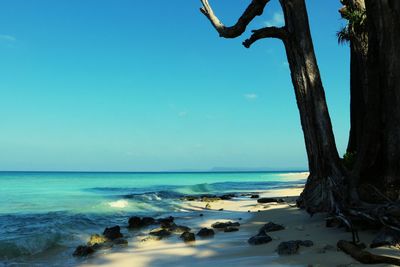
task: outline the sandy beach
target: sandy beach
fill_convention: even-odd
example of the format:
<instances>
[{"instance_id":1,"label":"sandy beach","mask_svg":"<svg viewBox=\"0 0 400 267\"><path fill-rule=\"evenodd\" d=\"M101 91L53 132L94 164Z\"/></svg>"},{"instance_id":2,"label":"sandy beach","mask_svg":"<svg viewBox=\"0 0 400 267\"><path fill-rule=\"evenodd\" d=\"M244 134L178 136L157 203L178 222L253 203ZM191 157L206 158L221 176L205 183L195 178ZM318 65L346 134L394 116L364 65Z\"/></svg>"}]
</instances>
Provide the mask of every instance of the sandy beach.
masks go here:
<instances>
[{"instance_id":1,"label":"sandy beach","mask_svg":"<svg viewBox=\"0 0 400 267\"><path fill-rule=\"evenodd\" d=\"M129 245L124 248L114 248L110 250L97 252L82 262L80 266L133 266L137 267L154 266L252 266L362 266L345 253L337 250L336 245L338 240L351 240L351 234L343 229L331 228L325 228L325 214L316 215L311 218L306 212L295 207L295 200L303 188L290 188L261 192L260 197L277 197L285 199L285 203L258 204L256 199L245 197L235 198L231 200L222 200L210 203L210 209L205 209L206 203L198 201L185 201L182 208L186 210L188 216L174 219L177 224L191 227L193 233L197 233L201 228L206 227L210 228L213 223L231 221L240 223L240 230L236 232L225 232L217 230L213 238L203 239L196 236L196 241L191 243L184 243L177 234L159 241L140 241L147 236L149 228L134 232L130 231ZM261 227L268 222L284 225L284 230L268 233L274 239L267 244L257 245L249 245L247 241L252 236L256 235ZM281 242L292 240L310 240L314 243L312 247L301 247L296 255L280 255L275 251ZM388 248L370 249L368 250L382 255L399 256L398 250ZM376 233L370 231L359 233L361 241L368 245Z\"/></svg>"}]
</instances>

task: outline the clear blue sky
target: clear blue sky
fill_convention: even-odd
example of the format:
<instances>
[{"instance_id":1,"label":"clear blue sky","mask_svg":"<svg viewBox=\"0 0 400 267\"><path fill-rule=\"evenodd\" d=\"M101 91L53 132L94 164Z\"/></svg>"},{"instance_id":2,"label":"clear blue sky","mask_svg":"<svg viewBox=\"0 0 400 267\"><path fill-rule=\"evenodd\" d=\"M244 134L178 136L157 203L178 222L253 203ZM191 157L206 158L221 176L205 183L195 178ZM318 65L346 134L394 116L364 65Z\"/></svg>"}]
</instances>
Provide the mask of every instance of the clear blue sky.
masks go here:
<instances>
[{"instance_id":1,"label":"clear blue sky","mask_svg":"<svg viewBox=\"0 0 400 267\"><path fill-rule=\"evenodd\" d=\"M249 36L249 31L236 40L221 39L199 11L200 0L155 1L141 0L1 0L0 7L0 170L74 170L147 171L193 169L208 169L216 167L286 169L306 169L307 165L304 143L295 99L283 46L277 40L263 40L246 50L240 43ZM308 7L312 32L340 154L344 152L347 143L349 124L349 56L347 47L337 45L335 34L342 23L338 13L339 1L308 0ZM250 1L236 0L211 0L217 14L227 24L234 22ZM251 24L249 30L272 24L280 24L282 19L277 1L272 1L261 16Z\"/></svg>"}]
</instances>

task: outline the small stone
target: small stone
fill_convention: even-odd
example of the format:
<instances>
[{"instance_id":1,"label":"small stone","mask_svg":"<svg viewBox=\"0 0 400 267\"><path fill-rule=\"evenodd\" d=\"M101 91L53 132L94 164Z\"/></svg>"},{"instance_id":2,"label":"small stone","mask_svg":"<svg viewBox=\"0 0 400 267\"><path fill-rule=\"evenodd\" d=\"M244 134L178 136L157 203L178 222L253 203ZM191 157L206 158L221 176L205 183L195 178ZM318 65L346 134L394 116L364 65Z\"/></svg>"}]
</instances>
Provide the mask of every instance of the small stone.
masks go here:
<instances>
[{"instance_id":1,"label":"small stone","mask_svg":"<svg viewBox=\"0 0 400 267\"><path fill-rule=\"evenodd\" d=\"M113 226L115 227L106 228L103 233L103 234L107 239L111 240L115 240L115 239L123 237L123 236L120 232L120 227L118 226Z\"/></svg>"},{"instance_id":2,"label":"small stone","mask_svg":"<svg viewBox=\"0 0 400 267\"><path fill-rule=\"evenodd\" d=\"M175 223L171 223L173 224L166 226L168 227L163 227L162 225L162 228L168 230L168 231L173 233L180 234L186 232L190 232L191 230L190 228L185 226L177 225Z\"/></svg>"},{"instance_id":3,"label":"small stone","mask_svg":"<svg viewBox=\"0 0 400 267\"><path fill-rule=\"evenodd\" d=\"M174 222L174 217L170 216L169 217L161 218L157 220L158 223L163 224L170 224Z\"/></svg>"},{"instance_id":4,"label":"small stone","mask_svg":"<svg viewBox=\"0 0 400 267\"><path fill-rule=\"evenodd\" d=\"M269 222L263 226L259 231L259 233L265 233L277 231L284 230L285 228L285 227L279 224L276 224L272 222Z\"/></svg>"},{"instance_id":5,"label":"small stone","mask_svg":"<svg viewBox=\"0 0 400 267\"><path fill-rule=\"evenodd\" d=\"M229 226L225 228L224 231L225 232L234 232L239 231L239 228L230 226Z\"/></svg>"},{"instance_id":6,"label":"small stone","mask_svg":"<svg viewBox=\"0 0 400 267\"><path fill-rule=\"evenodd\" d=\"M185 232L181 234L180 238L185 242L191 242L195 241L195 237L194 233L189 232Z\"/></svg>"},{"instance_id":7,"label":"small stone","mask_svg":"<svg viewBox=\"0 0 400 267\"><path fill-rule=\"evenodd\" d=\"M228 227L236 227L240 226L240 223L236 222L233 222L229 221L227 222L217 222L211 225L213 227L211 228L220 229L224 229Z\"/></svg>"},{"instance_id":8,"label":"small stone","mask_svg":"<svg viewBox=\"0 0 400 267\"><path fill-rule=\"evenodd\" d=\"M155 229L154 229L148 234L155 236L162 238L163 238L167 237L171 235L171 232L165 229L159 228Z\"/></svg>"},{"instance_id":9,"label":"small stone","mask_svg":"<svg viewBox=\"0 0 400 267\"><path fill-rule=\"evenodd\" d=\"M277 249L278 254L281 255L288 255L297 254L299 249L299 243L296 241L286 241L288 242L284 242L280 243Z\"/></svg>"},{"instance_id":10,"label":"small stone","mask_svg":"<svg viewBox=\"0 0 400 267\"><path fill-rule=\"evenodd\" d=\"M302 246L306 247L310 247L314 245L313 241L309 240L305 240L303 241L298 241L299 245Z\"/></svg>"},{"instance_id":11,"label":"small stone","mask_svg":"<svg viewBox=\"0 0 400 267\"><path fill-rule=\"evenodd\" d=\"M249 197L252 199L257 199L261 197L257 194L254 194Z\"/></svg>"},{"instance_id":12,"label":"small stone","mask_svg":"<svg viewBox=\"0 0 400 267\"><path fill-rule=\"evenodd\" d=\"M73 253L73 256L78 257L85 257L89 255L94 253L95 251L92 247L88 246L78 246Z\"/></svg>"},{"instance_id":13,"label":"small stone","mask_svg":"<svg viewBox=\"0 0 400 267\"><path fill-rule=\"evenodd\" d=\"M222 208L220 209L219 210L219 211L223 211L225 209Z\"/></svg>"},{"instance_id":14,"label":"small stone","mask_svg":"<svg viewBox=\"0 0 400 267\"><path fill-rule=\"evenodd\" d=\"M132 216L134 217L129 218L128 224L129 224L128 228L133 229L135 229L148 226L155 223L155 219L151 217L145 217L141 218L137 216Z\"/></svg>"},{"instance_id":15,"label":"small stone","mask_svg":"<svg viewBox=\"0 0 400 267\"><path fill-rule=\"evenodd\" d=\"M197 234L199 236L204 238L205 237L213 237L215 233L213 229L206 228L202 228Z\"/></svg>"},{"instance_id":16,"label":"small stone","mask_svg":"<svg viewBox=\"0 0 400 267\"><path fill-rule=\"evenodd\" d=\"M203 214L198 215L201 217L202 217L205 215Z\"/></svg>"},{"instance_id":17,"label":"small stone","mask_svg":"<svg viewBox=\"0 0 400 267\"><path fill-rule=\"evenodd\" d=\"M276 202L277 204L278 200L274 198L260 198L256 201L259 203L263 203L261 204L268 203L272 203Z\"/></svg>"},{"instance_id":18,"label":"small stone","mask_svg":"<svg viewBox=\"0 0 400 267\"><path fill-rule=\"evenodd\" d=\"M250 238L249 237L248 243L251 245L259 245L268 243L272 241L272 238L268 235L264 234L266 235L257 235Z\"/></svg>"},{"instance_id":19,"label":"small stone","mask_svg":"<svg viewBox=\"0 0 400 267\"><path fill-rule=\"evenodd\" d=\"M226 195L222 195L220 198L220 199L225 200L230 200L234 197L236 197L236 195L234 194L224 194Z\"/></svg>"}]
</instances>

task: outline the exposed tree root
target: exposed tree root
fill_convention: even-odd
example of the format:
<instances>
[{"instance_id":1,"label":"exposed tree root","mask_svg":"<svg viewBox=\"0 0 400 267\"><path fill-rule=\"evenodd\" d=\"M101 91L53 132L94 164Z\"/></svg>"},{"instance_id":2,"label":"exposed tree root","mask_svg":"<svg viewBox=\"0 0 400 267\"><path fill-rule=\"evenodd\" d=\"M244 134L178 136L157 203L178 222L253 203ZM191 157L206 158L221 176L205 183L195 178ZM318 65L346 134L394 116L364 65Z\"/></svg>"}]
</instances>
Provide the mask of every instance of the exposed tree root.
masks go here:
<instances>
[{"instance_id":1,"label":"exposed tree root","mask_svg":"<svg viewBox=\"0 0 400 267\"><path fill-rule=\"evenodd\" d=\"M400 259L386 256L376 255L369 252L365 251L356 245L350 242L342 240L341 240L337 243L337 247L347 254L349 255L358 261L364 264L391 264L395 265L400 266Z\"/></svg>"}]
</instances>

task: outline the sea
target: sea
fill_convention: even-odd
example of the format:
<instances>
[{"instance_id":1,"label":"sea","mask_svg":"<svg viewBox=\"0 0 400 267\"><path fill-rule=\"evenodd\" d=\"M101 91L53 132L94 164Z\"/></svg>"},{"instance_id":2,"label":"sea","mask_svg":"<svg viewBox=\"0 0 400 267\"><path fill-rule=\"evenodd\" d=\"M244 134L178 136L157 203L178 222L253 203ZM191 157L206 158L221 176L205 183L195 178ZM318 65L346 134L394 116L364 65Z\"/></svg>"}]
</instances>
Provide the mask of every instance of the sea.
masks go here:
<instances>
[{"instance_id":1,"label":"sea","mask_svg":"<svg viewBox=\"0 0 400 267\"><path fill-rule=\"evenodd\" d=\"M167 216L179 216L188 211L183 210L181 198L188 195L194 195L236 193L254 193L274 189L280 189L304 185L307 173L303 171L294 172L191 172L139 173L117 172L0 172L0 266L73 266L78 263L72 256L74 249L85 242L92 233L101 233L105 227L115 225L126 226L128 218L133 215L158 217Z\"/></svg>"}]
</instances>

